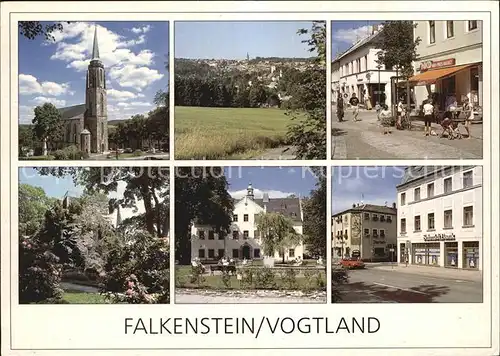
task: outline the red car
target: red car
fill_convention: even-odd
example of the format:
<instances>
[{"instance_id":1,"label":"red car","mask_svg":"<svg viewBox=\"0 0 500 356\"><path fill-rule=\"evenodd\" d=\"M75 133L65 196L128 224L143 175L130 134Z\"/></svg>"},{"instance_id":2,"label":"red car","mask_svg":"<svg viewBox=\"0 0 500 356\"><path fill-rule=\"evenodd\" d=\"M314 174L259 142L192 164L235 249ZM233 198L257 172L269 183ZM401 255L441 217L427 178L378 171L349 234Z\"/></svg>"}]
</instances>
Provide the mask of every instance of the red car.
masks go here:
<instances>
[{"instance_id":1,"label":"red car","mask_svg":"<svg viewBox=\"0 0 500 356\"><path fill-rule=\"evenodd\" d=\"M361 269L365 268L365 264L360 260L356 258L345 258L347 259L343 259L340 261L340 265L344 268L349 269Z\"/></svg>"}]
</instances>

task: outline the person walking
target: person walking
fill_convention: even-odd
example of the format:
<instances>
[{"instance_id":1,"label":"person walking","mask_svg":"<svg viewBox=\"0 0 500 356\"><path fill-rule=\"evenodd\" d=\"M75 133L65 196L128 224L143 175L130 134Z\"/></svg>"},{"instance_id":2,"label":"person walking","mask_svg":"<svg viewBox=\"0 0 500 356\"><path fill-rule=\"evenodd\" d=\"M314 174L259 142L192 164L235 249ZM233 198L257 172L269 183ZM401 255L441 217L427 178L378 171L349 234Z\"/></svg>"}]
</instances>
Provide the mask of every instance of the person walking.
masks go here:
<instances>
[{"instance_id":1,"label":"person walking","mask_svg":"<svg viewBox=\"0 0 500 356\"><path fill-rule=\"evenodd\" d=\"M465 115L465 119L464 126L466 130L467 134L467 139L471 138L470 130L470 126L474 117L474 108L472 102L467 98L464 103L463 108L464 113Z\"/></svg>"},{"instance_id":2,"label":"person walking","mask_svg":"<svg viewBox=\"0 0 500 356\"><path fill-rule=\"evenodd\" d=\"M367 90L366 89L364 95L364 99L365 105L367 110L372 110L371 98Z\"/></svg>"},{"instance_id":3,"label":"person walking","mask_svg":"<svg viewBox=\"0 0 500 356\"><path fill-rule=\"evenodd\" d=\"M424 115L424 136L429 136L431 132L431 125L434 113L434 106L433 106L431 101L427 101L424 105L423 107Z\"/></svg>"},{"instance_id":4,"label":"person walking","mask_svg":"<svg viewBox=\"0 0 500 356\"><path fill-rule=\"evenodd\" d=\"M353 121L356 122L361 120L358 120L359 110L359 100L356 96L356 93L352 93L352 96L349 102L349 103L351 106L353 114Z\"/></svg>"},{"instance_id":5,"label":"person walking","mask_svg":"<svg viewBox=\"0 0 500 356\"><path fill-rule=\"evenodd\" d=\"M339 122L343 122L344 120L344 99L341 92L338 93L337 104L337 118Z\"/></svg>"},{"instance_id":6,"label":"person walking","mask_svg":"<svg viewBox=\"0 0 500 356\"><path fill-rule=\"evenodd\" d=\"M402 98L400 98L397 105L397 114L396 127L399 129L403 129L402 126L402 118L404 106L403 108L403 102Z\"/></svg>"},{"instance_id":7,"label":"person walking","mask_svg":"<svg viewBox=\"0 0 500 356\"><path fill-rule=\"evenodd\" d=\"M393 120L391 112L386 104L383 104L382 109L379 114L378 117L380 124L383 129L382 133L385 135L385 134L392 133L389 128L392 124Z\"/></svg>"}]
</instances>

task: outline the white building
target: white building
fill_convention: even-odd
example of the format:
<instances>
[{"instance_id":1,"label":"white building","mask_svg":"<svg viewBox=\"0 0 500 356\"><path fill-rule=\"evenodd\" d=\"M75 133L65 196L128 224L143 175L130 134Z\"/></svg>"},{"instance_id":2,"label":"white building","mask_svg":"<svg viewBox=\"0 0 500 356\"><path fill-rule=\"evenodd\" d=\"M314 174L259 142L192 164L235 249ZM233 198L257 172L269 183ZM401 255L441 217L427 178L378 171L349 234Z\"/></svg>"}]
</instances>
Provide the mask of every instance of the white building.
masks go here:
<instances>
[{"instance_id":1,"label":"white building","mask_svg":"<svg viewBox=\"0 0 500 356\"><path fill-rule=\"evenodd\" d=\"M414 87L417 107L421 106L423 101L427 99L430 94L437 93L442 94L437 98L440 108L444 109L445 98L449 94L454 94L460 105L465 97L474 102L476 106L482 107L482 21L415 21L416 27L414 31L415 38L420 37L421 41L417 48L418 59L415 63L415 69L416 75L410 79Z\"/></svg>"},{"instance_id":2,"label":"white building","mask_svg":"<svg viewBox=\"0 0 500 356\"><path fill-rule=\"evenodd\" d=\"M482 269L482 262L480 258L482 254L482 166L413 166L407 168L401 184L397 187L398 193L398 263L405 263L407 258L409 264L426 265L455 268Z\"/></svg>"},{"instance_id":3,"label":"white building","mask_svg":"<svg viewBox=\"0 0 500 356\"><path fill-rule=\"evenodd\" d=\"M397 219L396 204L394 203L392 207L369 204L353 204L352 208L346 210L332 215L332 258L347 258L352 257L364 260L385 260L396 259L397 227L396 217Z\"/></svg>"},{"instance_id":4,"label":"white building","mask_svg":"<svg viewBox=\"0 0 500 356\"><path fill-rule=\"evenodd\" d=\"M363 104L365 91L370 95L373 108L377 102L384 102L390 106L391 92L391 77L396 77L396 72L391 69L387 70L383 65L379 66L377 62L379 50L377 44L382 28L382 26L372 27L372 33L367 37L359 41L346 51L333 60L332 65L332 97L335 102L339 91L345 96L347 101L354 92Z\"/></svg>"},{"instance_id":5,"label":"white building","mask_svg":"<svg viewBox=\"0 0 500 356\"><path fill-rule=\"evenodd\" d=\"M303 218L302 201L298 198L280 198L272 199L265 192L262 199L255 199L254 190L250 184L247 190L247 195L240 199L234 199L233 221L230 228L231 232L226 236L219 236L212 227L193 223L191 230L191 258L208 259L219 259L225 256L236 259L258 259L264 257L262 242L256 226L256 218L260 213L273 212L282 213L293 221L294 230L302 236ZM285 261L297 258L303 259L304 247L302 241L297 246L291 247L284 253ZM283 260L280 252L276 251L274 257L278 260Z\"/></svg>"}]
</instances>

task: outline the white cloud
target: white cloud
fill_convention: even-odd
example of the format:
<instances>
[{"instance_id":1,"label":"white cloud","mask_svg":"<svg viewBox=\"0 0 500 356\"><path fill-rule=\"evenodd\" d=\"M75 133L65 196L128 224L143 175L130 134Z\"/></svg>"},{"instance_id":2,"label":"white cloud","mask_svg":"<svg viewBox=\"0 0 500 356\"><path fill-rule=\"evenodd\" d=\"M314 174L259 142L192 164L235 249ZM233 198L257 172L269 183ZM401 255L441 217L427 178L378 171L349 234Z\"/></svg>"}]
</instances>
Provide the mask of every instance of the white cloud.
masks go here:
<instances>
[{"instance_id":1,"label":"white cloud","mask_svg":"<svg viewBox=\"0 0 500 356\"><path fill-rule=\"evenodd\" d=\"M255 198L259 199L263 197L263 193L267 193L268 194L270 199L284 198L289 196L293 194L298 195L292 192L285 192L276 190L272 190L264 191L258 189L254 189L254 194ZM244 197L247 193L247 189L243 189L238 191L230 192L229 193L232 197L236 199L240 199Z\"/></svg>"},{"instance_id":2,"label":"white cloud","mask_svg":"<svg viewBox=\"0 0 500 356\"><path fill-rule=\"evenodd\" d=\"M148 25L134 28L130 31L138 36L134 38L127 38L107 29L107 28L97 25L100 59L109 71L111 79L116 80L121 87L134 87L139 90L164 77L156 70L148 68L154 63L155 54L150 50L144 49L137 52L132 50L133 47L146 42L146 34L152 27ZM67 62L67 68L71 68L77 71L85 71L89 64L92 51L95 28L93 24L78 22L64 25L63 31L55 33L56 52L50 58Z\"/></svg>"},{"instance_id":3,"label":"white cloud","mask_svg":"<svg viewBox=\"0 0 500 356\"><path fill-rule=\"evenodd\" d=\"M30 124L32 121L34 114L34 106L20 105L19 108L19 122L22 124Z\"/></svg>"},{"instance_id":4,"label":"white cloud","mask_svg":"<svg viewBox=\"0 0 500 356\"><path fill-rule=\"evenodd\" d=\"M38 96L30 101L37 105L42 105L45 103L51 103L55 105L57 107L63 107L66 105L66 101L62 99L51 98L49 97Z\"/></svg>"},{"instance_id":5,"label":"white cloud","mask_svg":"<svg viewBox=\"0 0 500 356\"><path fill-rule=\"evenodd\" d=\"M345 29L340 29L331 34L334 41L342 42L347 43L353 44L359 40L364 38L371 34L371 26L365 25L367 26L362 26L357 28Z\"/></svg>"},{"instance_id":6,"label":"white cloud","mask_svg":"<svg viewBox=\"0 0 500 356\"><path fill-rule=\"evenodd\" d=\"M73 95L75 93L70 90L69 84L65 83L60 84L53 82L39 82L36 77L28 74L19 74L19 91L21 95L40 94L46 95L59 96L65 94Z\"/></svg>"},{"instance_id":7,"label":"white cloud","mask_svg":"<svg viewBox=\"0 0 500 356\"><path fill-rule=\"evenodd\" d=\"M136 34L145 33L149 32L149 31L151 28L150 24L142 27L135 27L131 29L132 32Z\"/></svg>"},{"instance_id":8,"label":"white cloud","mask_svg":"<svg viewBox=\"0 0 500 356\"><path fill-rule=\"evenodd\" d=\"M107 92L107 97L111 100L115 100L132 99L137 97L137 94L134 93L129 91L123 91L112 89L108 89Z\"/></svg>"},{"instance_id":9,"label":"white cloud","mask_svg":"<svg viewBox=\"0 0 500 356\"><path fill-rule=\"evenodd\" d=\"M143 88L160 79L164 77L164 75L159 73L157 70L151 69L147 67L137 67L133 65L127 65L123 67L115 67L111 69L110 73L110 77L115 80L123 87L130 87L135 88L139 91Z\"/></svg>"}]
</instances>

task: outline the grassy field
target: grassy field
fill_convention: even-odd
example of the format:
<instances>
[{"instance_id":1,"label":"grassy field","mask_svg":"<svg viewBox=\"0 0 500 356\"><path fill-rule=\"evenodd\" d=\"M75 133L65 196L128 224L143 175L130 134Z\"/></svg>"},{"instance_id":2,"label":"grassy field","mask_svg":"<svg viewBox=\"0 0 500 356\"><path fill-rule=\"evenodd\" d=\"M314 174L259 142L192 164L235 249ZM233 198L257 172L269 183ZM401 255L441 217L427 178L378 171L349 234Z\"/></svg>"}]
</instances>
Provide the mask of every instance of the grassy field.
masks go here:
<instances>
[{"instance_id":1,"label":"grassy field","mask_svg":"<svg viewBox=\"0 0 500 356\"><path fill-rule=\"evenodd\" d=\"M267 149L281 146L286 144L286 137L287 127L290 122L290 118L286 116L284 110L268 108L219 108L197 107L175 107L175 159L240 159L253 158Z\"/></svg>"},{"instance_id":2,"label":"grassy field","mask_svg":"<svg viewBox=\"0 0 500 356\"><path fill-rule=\"evenodd\" d=\"M189 288L222 289L236 289L234 290L242 289L241 283L236 276L231 276L230 279L231 283L229 288L225 286L220 275L204 275L204 282L199 285L190 283L191 266L177 266L175 270L176 288ZM316 290L321 290L323 287L318 286L315 280L311 280L301 275L296 276L297 290L307 289ZM284 283L279 276L278 272L275 272L276 289L287 289ZM318 270L313 279L320 273L324 284L326 287L326 273L322 270Z\"/></svg>"},{"instance_id":3,"label":"grassy field","mask_svg":"<svg viewBox=\"0 0 500 356\"><path fill-rule=\"evenodd\" d=\"M63 295L63 300L70 304L104 304L108 303L105 298L101 294L95 293L89 293L78 291L70 290L66 290Z\"/></svg>"}]
</instances>

